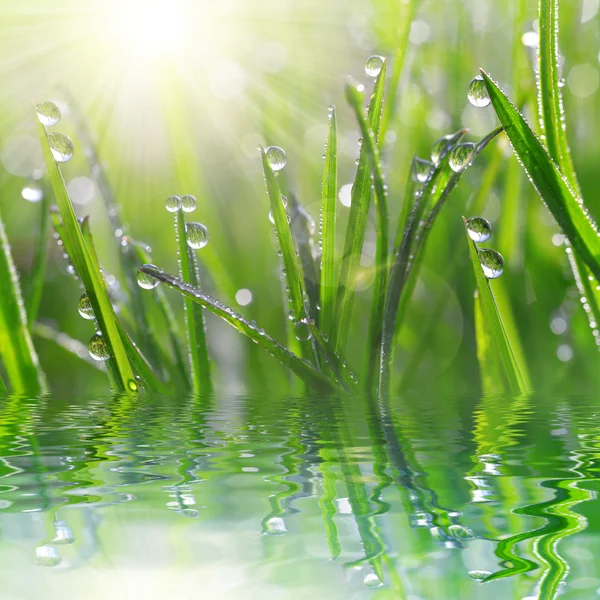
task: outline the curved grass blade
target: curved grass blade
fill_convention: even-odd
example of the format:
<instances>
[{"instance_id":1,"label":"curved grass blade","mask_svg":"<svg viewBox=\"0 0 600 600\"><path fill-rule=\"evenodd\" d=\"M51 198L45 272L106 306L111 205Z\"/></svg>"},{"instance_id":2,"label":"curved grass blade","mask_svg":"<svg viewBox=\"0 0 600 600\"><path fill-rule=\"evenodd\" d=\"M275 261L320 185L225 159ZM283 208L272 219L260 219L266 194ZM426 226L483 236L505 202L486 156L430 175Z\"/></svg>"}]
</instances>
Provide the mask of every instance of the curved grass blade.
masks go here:
<instances>
[{"instance_id":1,"label":"curved grass blade","mask_svg":"<svg viewBox=\"0 0 600 600\"><path fill-rule=\"evenodd\" d=\"M466 229L466 219L465 222L465 229L476 280L481 313L479 313L478 324L483 326L477 333L478 344L483 344L486 349L486 357L490 357L493 348L495 361L499 366L491 376L496 377L501 376L504 386L503 391L513 394L526 392L528 388L525 380L520 370L509 339L503 324L489 281L483 272L479 258L479 253L476 243L471 240ZM480 366L483 370L488 361ZM483 372L484 380L487 374Z\"/></svg>"},{"instance_id":2,"label":"curved grass blade","mask_svg":"<svg viewBox=\"0 0 600 600\"><path fill-rule=\"evenodd\" d=\"M322 332L331 339L332 335L337 287L336 283L335 258L336 217L337 197L337 120L335 107L331 105L329 115L329 127L322 184L321 229L321 252L320 303L321 307L318 324Z\"/></svg>"},{"instance_id":3,"label":"curved grass blade","mask_svg":"<svg viewBox=\"0 0 600 600\"><path fill-rule=\"evenodd\" d=\"M117 391L130 391L129 382L135 382L134 375L118 331L113 309L107 294L101 274L95 265L87 247L68 195L63 177L52 155L49 144L45 127L39 123L40 136L48 170L54 193L64 225L64 234L63 241L65 249L82 281L90 299L93 309L115 365Z\"/></svg>"},{"instance_id":4,"label":"curved grass blade","mask_svg":"<svg viewBox=\"0 0 600 600\"><path fill-rule=\"evenodd\" d=\"M185 282L154 267L144 265L140 270L177 290L183 295L224 320L262 347L281 363L286 366L300 378L314 388L326 391L332 391L336 388L331 381L317 370L311 363L290 352L267 334L247 321L240 315L220 302Z\"/></svg>"},{"instance_id":5,"label":"curved grass blade","mask_svg":"<svg viewBox=\"0 0 600 600\"><path fill-rule=\"evenodd\" d=\"M545 203L574 249L597 279L600 279L600 241L596 225L591 219L580 198L573 190L552 160L540 141L529 127L524 118L490 77L482 70L481 72L494 108L524 169L539 195Z\"/></svg>"},{"instance_id":6,"label":"curved grass blade","mask_svg":"<svg viewBox=\"0 0 600 600\"><path fill-rule=\"evenodd\" d=\"M371 196L371 173L367 146L362 144L358 166L351 194L351 203L346 232L344 250L341 263L340 280L337 303L337 310L332 342L336 351L341 353L347 338L355 294L357 269L359 265L365 235ZM369 126L375 135L376 141L379 136L379 132L387 67L385 61L376 82L367 113Z\"/></svg>"},{"instance_id":7,"label":"curved grass blade","mask_svg":"<svg viewBox=\"0 0 600 600\"><path fill-rule=\"evenodd\" d=\"M363 138L363 144L366 148L372 169L375 191L375 204L377 215L376 260L375 278L373 288L373 296L369 326L369 339L367 351L367 358L365 384L367 389L372 389L377 365L377 356L381 343L383 316L388 277L389 216L387 206L387 194L379 154L376 136L369 124L362 108L362 94L358 90L355 82L349 80L346 85L346 96L355 113Z\"/></svg>"},{"instance_id":8,"label":"curved grass blade","mask_svg":"<svg viewBox=\"0 0 600 600\"><path fill-rule=\"evenodd\" d=\"M45 376L39 364L38 357L32 342L29 330L17 272L12 257L3 222L0 216L0 356L6 372L7 378L13 392L18 393L29 393L38 395L47 391Z\"/></svg>"},{"instance_id":9,"label":"curved grass blade","mask_svg":"<svg viewBox=\"0 0 600 600\"><path fill-rule=\"evenodd\" d=\"M187 346L191 379L192 389L195 394L202 394L212 389L210 369L202 309L195 304L189 297L183 297L184 302ZM192 285L197 276L197 272L194 266L194 256L190 256L190 249L187 244L185 219L181 208L174 215L178 251L179 273L182 280Z\"/></svg>"}]
</instances>

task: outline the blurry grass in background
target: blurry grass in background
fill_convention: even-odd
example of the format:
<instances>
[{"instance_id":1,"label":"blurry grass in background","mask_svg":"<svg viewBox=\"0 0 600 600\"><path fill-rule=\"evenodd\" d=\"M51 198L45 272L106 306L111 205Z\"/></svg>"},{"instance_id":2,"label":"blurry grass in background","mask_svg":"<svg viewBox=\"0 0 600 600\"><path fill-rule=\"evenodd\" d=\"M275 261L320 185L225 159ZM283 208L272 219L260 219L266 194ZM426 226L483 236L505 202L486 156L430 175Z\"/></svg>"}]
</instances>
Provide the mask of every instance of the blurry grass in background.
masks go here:
<instances>
[{"instance_id":1,"label":"blurry grass in background","mask_svg":"<svg viewBox=\"0 0 600 600\"><path fill-rule=\"evenodd\" d=\"M118 261L97 187L84 155L77 115L82 115L94 138L129 235L153 245L153 261L174 272L176 247L163 201L172 194L194 194L198 200L197 218L209 227L211 241L201 254L213 280L203 287L234 307L238 290L250 290L252 300L238 309L279 340L286 339L279 267L256 146L276 144L286 149L289 163L279 177L281 187L294 193L317 221L320 209L323 144L327 137L327 105L338 106L338 257L342 251L348 199L360 148L354 115L343 99L343 81L348 73L372 87L363 64L372 53L390 57L393 75L398 38L415 8L396 110L381 145L391 218L397 220L413 153L428 159L433 141L464 126L470 129L467 141L477 141L497 124L492 108L478 109L467 104L466 88L479 67L485 66L535 124L534 68L537 7L535 2L466 2L455 5L440 1L406 3L375 1L340 2L223 2L217 8L193 3L147 3L145 12L134 2L112 7L110 3L55 3L50 11L43 2L1 8L4 44L0 51L0 71L6 84L0 92L0 204L18 268L26 274L33 258L39 207L20 198L22 190L43 166L31 103L47 99L72 103L72 113L64 116L61 130L72 136L79 151L62 169L79 216L89 214L97 251L107 272L119 272ZM404 387L454 394L479 388L472 299L473 281L459 215L482 215L491 221L507 264L502 280L505 302L511 306L536 389L587 389L598 382L597 350L571 276L558 229L521 174L503 139L469 169L436 223L403 324L394 361ZM593 193L600 149L597 144L599 24L593 1L562 5L560 45L566 55L560 64L573 159L592 215L598 210ZM226 377L219 382L233 391L287 391L288 373L262 352L209 317L209 349ZM64 273L66 264L53 245L38 318L60 321L60 329L87 343L89 334L76 311L80 288ZM375 272L375 214L372 208L357 276L358 288L345 356L363 357ZM40 358L52 386L58 393L105 390L105 380L47 343L38 340Z\"/></svg>"}]
</instances>

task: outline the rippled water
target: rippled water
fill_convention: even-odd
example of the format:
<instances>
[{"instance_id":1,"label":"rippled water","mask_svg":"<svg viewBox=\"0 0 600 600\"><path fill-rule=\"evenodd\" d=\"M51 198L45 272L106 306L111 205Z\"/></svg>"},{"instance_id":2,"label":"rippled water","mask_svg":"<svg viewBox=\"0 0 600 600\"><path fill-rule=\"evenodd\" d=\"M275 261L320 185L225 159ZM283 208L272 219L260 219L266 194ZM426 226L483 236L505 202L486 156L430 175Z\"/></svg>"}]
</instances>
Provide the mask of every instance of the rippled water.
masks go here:
<instances>
[{"instance_id":1,"label":"rippled water","mask_svg":"<svg viewBox=\"0 0 600 600\"><path fill-rule=\"evenodd\" d=\"M116 397L69 403L55 398L0 400L0 575L2 600L142 598L146 600L180 597L220 599L387 598L413 600L563 598L582 600L600 596L600 509L597 502L600 410L591 399L505 398L411 398L382 402L356 398L216 398L212 400Z\"/></svg>"}]
</instances>

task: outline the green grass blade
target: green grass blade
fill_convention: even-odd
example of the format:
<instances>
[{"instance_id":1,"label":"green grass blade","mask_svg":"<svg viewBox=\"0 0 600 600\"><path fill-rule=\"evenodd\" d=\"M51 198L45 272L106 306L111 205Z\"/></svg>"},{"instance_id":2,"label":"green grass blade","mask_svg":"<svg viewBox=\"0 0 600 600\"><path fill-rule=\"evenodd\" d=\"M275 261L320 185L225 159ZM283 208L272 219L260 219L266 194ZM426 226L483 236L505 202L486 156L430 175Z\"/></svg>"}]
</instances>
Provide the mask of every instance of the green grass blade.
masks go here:
<instances>
[{"instance_id":1,"label":"green grass blade","mask_svg":"<svg viewBox=\"0 0 600 600\"><path fill-rule=\"evenodd\" d=\"M100 272L96 267L84 240L83 236L68 195L63 177L52 155L44 126L40 123L39 128L43 151L54 193L63 222L64 237L62 239L66 250L89 296L97 320L109 349L117 375L115 383L118 391L130 391L129 382L135 382L135 378L119 333L114 316L114 311L111 304Z\"/></svg>"},{"instance_id":2,"label":"green grass blade","mask_svg":"<svg viewBox=\"0 0 600 600\"><path fill-rule=\"evenodd\" d=\"M503 391L512 394L518 394L528 391L527 385L520 370L509 339L500 315L490 284L481 267L477 244L471 240L466 229L466 219L465 222L465 232L468 240L470 256L475 275L481 312L476 317L478 324L482 326L481 330L476 333L478 342L485 350L486 362L480 366L484 369L492 351L489 347L493 347L495 361L498 367L494 366L494 371L491 376L496 377L500 374L504 383ZM483 380L488 376L483 372Z\"/></svg>"},{"instance_id":3,"label":"green grass blade","mask_svg":"<svg viewBox=\"0 0 600 600\"><path fill-rule=\"evenodd\" d=\"M319 314L319 327L323 333L331 339L332 334L337 287L336 283L335 260L336 217L337 205L337 119L335 107L331 105L329 115L329 127L322 184L321 229L321 261L320 302L321 310Z\"/></svg>"},{"instance_id":4,"label":"green grass blade","mask_svg":"<svg viewBox=\"0 0 600 600\"><path fill-rule=\"evenodd\" d=\"M340 283L337 302L337 313L333 333L334 337L333 342L337 353L341 352L346 342L355 294L357 270L360 262L366 229L371 196L371 177L370 162L367 146L363 144L361 150L355 179L352 188L350 209L347 226L340 275ZM370 101L368 111L368 124L378 139L382 111L386 74L386 66L385 62L376 81L373 94Z\"/></svg>"},{"instance_id":5,"label":"green grass blade","mask_svg":"<svg viewBox=\"0 0 600 600\"><path fill-rule=\"evenodd\" d=\"M411 165L409 176L405 188L404 199L402 205L397 227L396 234L394 241L394 247L396 248L400 246L405 229L408 223L409 216L414 206L416 200L418 189L417 183L413 175L417 163L418 157L414 156Z\"/></svg>"},{"instance_id":6,"label":"green grass blade","mask_svg":"<svg viewBox=\"0 0 600 600\"><path fill-rule=\"evenodd\" d=\"M597 279L600 279L600 240L597 229L583 205L582 199L575 193L552 160L540 141L529 127L524 118L506 96L484 71L482 71L487 90L495 110L510 140L514 150L536 190L547 206L568 239L572 246Z\"/></svg>"},{"instance_id":7,"label":"green grass blade","mask_svg":"<svg viewBox=\"0 0 600 600\"><path fill-rule=\"evenodd\" d=\"M0 373L0 395L2 395L3 396L8 394L8 390Z\"/></svg>"},{"instance_id":8,"label":"green grass blade","mask_svg":"<svg viewBox=\"0 0 600 600\"><path fill-rule=\"evenodd\" d=\"M184 302L187 348L189 359L189 365L191 377L192 389L195 394L201 394L211 389L211 378L203 317L200 310L190 298L184 296ZM174 216L175 228L178 247L179 274L182 280L189 284L193 283L196 273L188 251L189 247L187 243L185 218L182 210L178 210Z\"/></svg>"},{"instance_id":9,"label":"green grass blade","mask_svg":"<svg viewBox=\"0 0 600 600\"><path fill-rule=\"evenodd\" d=\"M0 356L6 372L7 378L13 392L18 393L29 393L38 395L47 391L45 376L39 364L38 358L31 339L17 272L12 257L3 222L0 216Z\"/></svg>"},{"instance_id":10,"label":"green grass blade","mask_svg":"<svg viewBox=\"0 0 600 600\"><path fill-rule=\"evenodd\" d=\"M367 389L372 389L377 365L377 355L379 351L381 342L383 316L388 277L389 216L387 206L387 191L385 186L376 137L374 132L369 125L362 107L362 94L358 92L355 82L349 80L346 85L346 96L355 113L363 138L363 144L366 148L372 169L375 191L375 206L377 214L376 261L375 278L373 288L373 296L369 326L369 339L367 351L367 358L365 384Z\"/></svg>"},{"instance_id":11,"label":"green grass blade","mask_svg":"<svg viewBox=\"0 0 600 600\"><path fill-rule=\"evenodd\" d=\"M332 391L336 388L331 381L317 370L311 363L290 352L262 330L253 325L230 308L191 285L156 268L145 264L140 270L177 290L183 295L224 320L259 345L309 385L314 388L326 391Z\"/></svg>"}]
</instances>

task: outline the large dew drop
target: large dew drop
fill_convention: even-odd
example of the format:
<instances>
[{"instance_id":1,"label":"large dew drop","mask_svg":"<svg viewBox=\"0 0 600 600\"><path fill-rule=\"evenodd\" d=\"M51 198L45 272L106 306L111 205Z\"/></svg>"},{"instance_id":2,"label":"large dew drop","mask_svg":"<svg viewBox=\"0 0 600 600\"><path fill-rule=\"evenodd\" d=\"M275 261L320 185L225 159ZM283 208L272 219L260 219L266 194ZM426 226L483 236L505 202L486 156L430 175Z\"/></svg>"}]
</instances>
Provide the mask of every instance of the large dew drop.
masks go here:
<instances>
[{"instance_id":1,"label":"large dew drop","mask_svg":"<svg viewBox=\"0 0 600 600\"><path fill-rule=\"evenodd\" d=\"M88 349L91 357L95 360L100 361L104 361L110 358L110 354L108 345L104 337L100 334L96 332L91 338L88 345Z\"/></svg>"},{"instance_id":2,"label":"large dew drop","mask_svg":"<svg viewBox=\"0 0 600 600\"><path fill-rule=\"evenodd\" d=\"M206 246L209 240L209 234L207 229L203 224L195 222L186 223L186 239L188 246L195 250L201 249Z\"/></svg>"},{"instance_id":3,"label":"large dew drop","mask_svg":"<svg viewBox=\"0 0 600 600\"><path fill-rule=\"evenodd\" d=\"M160 281L156 278L140 269L137 274L137 282L139 286L143 289L150 290L155 289L159 285ZM146 264L142 267L149 267L157 269L157 266Z\"/></svg>"},{"instance_id":4,"label":"large dew drop","mask_svg":"<svg viewBox=\"0 0 600 600\"><path fill-rule=\"evenodd\" d=\"M490 237L492 232L491 224L485 219L481 217L472 217L467 222L467 230L469 235L472 240L479 243L487 241Z\"/></svg>"},{"instance_id":5,"label":"large dew drop","mask_svg":"<svg viewBox=\"0 0 600 600\"><path fill-rule=\"evenodd\" d=\"M284 168L287 162L287 157L285 151L281 147L275 146L270 146L265 149L265 153L268 161L273 171L278 171Z\"/></svg>"},{"instance_id":6,"label":"large dew drop","mask_svg":"<svg viewBox=\"0 0 600 600\"><path fill-rule=\"evenodd\" d=\"M36 106L36 110L38 119L44 126L51 126L56 125L60 121L61 117L61 112L54 102L46 101L41 103Z\"/></svg>"},{"instance_id":7,"label":"large dew drop","mask_svg":"<svg viewBox=\"0 0 600 600\"><path fill-rule=\"evenodd\" d=\"M304 319L297 322L294 327L294 333L297 340L302 341L309 341L312 337L312 332L309 324L307 320Z\"/></svg>"},{"instance_id":8,"label":"large dew drop","mask_svg":"<svg viewBox=\"0 0 600 600\"><path fill-rule=\"evenodd\" d=\"M465 143L455 146L451 151L449 159L449 164L452 170L456 172L460 172L467 167L473 155L475 148L475 144L471 143Z\"/></svg>"},{"instance_id":9,"label":"large dew drop","mask_svg":"<svg viewBox=\"0 0 600 600\"><path fill-rule=\"evenodd\" d=\"M197 204L196 198L192 195L184 195L181 199L181 207L184 212L189 213L193 212L196 208Z\"/></svg>"},{"instance_id":10,"label":"large dew drop","mask_svg":"<svg viewBox=\"0 0 600 600\"><path fill-rule=\"evenodd\" d=\"M66 135L59 133L48 133L48 140L53 157L56 162L63 163L68 161L72 158L74 151L74 145L72 140Z\"/></svg>"},{"instance_id":11,"label":"large dew drop","mask_svg":"<svg viewBox=\"0 0 600 600\"><path fill-rule=\"evenodd\" d=\"M434 165L429 161L416 157L413 161L413 167L412 174L413 180L420 183L424 183L427 179Z\"/></svg>"},{"instance_id":12,"label":"large dew drop","mask_svg":"<svg viewBox=\"0 0 600 600\"><path fill-rule=\"evenodd\" d=\"M499 277L503 274L504 260L500 253L491 249L481 249L479 252L479 257L482 268L485 275L488 279L494 279Z\"/></svg>"},{"instance_id":13,"label":"large dew drop","mask_svg":"<svg viewBox=\"0 0 600 600\"><path fill-rule=\"evenodd\" d=\"M78 303L78 311L81 316L82 317L87 320L90 320L94 319L94 311L87 292L83 292L81 296Z\"/></svg>"},{"instance_id":14,"label":"large dew drop","mask_svg":"<svg viewBox=\"0 0 600 600\"><path fill-rule=\"evenodd\" d=\"M453 135L449 134L437 140L433 145L431 152L431 159L435 165L440 163L442 157L446 152L451 142Z\"/></svg>"},{"instance_id":15,"label":"large dew drop","mask_svg":"<svg viewBox=\"0 0 600 600\"><path fill-rule=\"evenodd\" d=\"M169 212L174 213L178 212L182 205L182 200L178 195L173 195L168 197L165 203L165 207Z\"/></svg>"},{"instance_id":16,"label":"large dew drop","mask_svg":"<svg viewBox=\"0 0 600 600\"><path fill-rule=\"evenodd\" d=\"M373 55L366 60L365 67L365 71L368 76L376 78L380 73L383 67L385 59L381 56L377 55Z\"/></svg>"},{"instance_id":17,"label":"large dew drop","mask_svg":"<svg viewBox=\"0 0 600 600\"><path fill-rule=\"evenodd\" d=\"M484 78L480 75L478 75L470 82L467 93L467 98L472 105L476 107L485 107L489 105L491 101L486 88Z\"/></svg>"}]
</instances>

